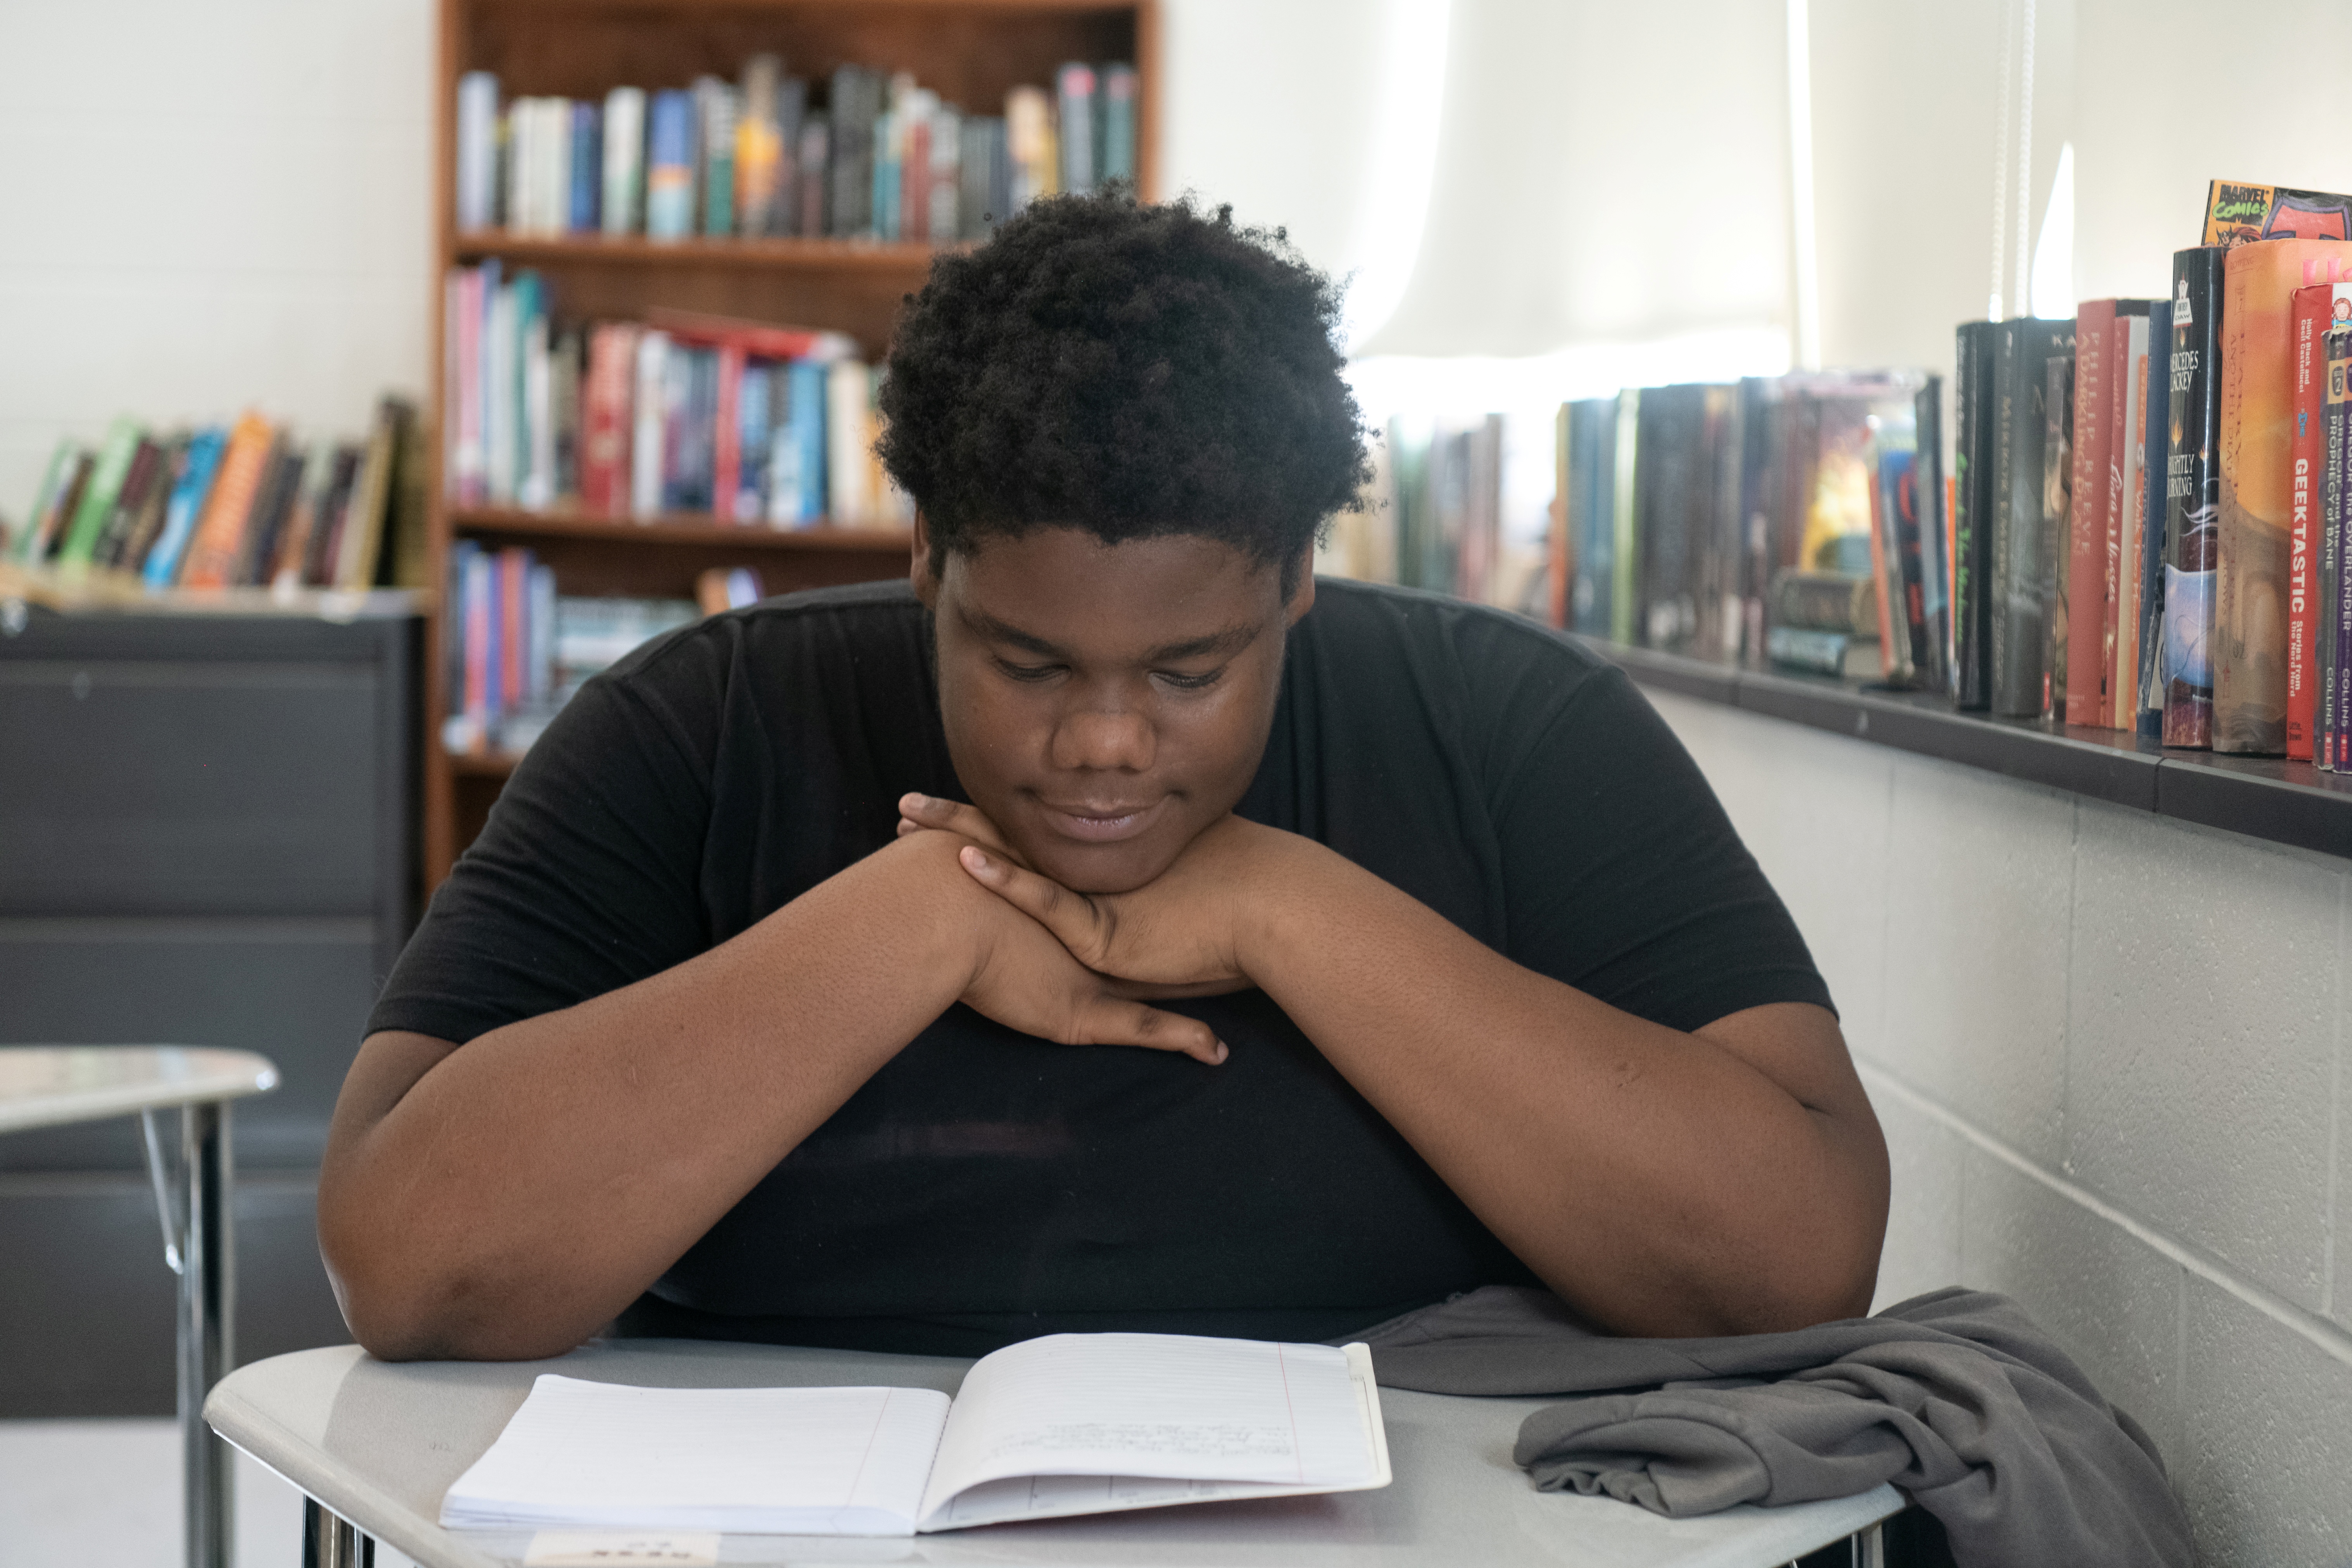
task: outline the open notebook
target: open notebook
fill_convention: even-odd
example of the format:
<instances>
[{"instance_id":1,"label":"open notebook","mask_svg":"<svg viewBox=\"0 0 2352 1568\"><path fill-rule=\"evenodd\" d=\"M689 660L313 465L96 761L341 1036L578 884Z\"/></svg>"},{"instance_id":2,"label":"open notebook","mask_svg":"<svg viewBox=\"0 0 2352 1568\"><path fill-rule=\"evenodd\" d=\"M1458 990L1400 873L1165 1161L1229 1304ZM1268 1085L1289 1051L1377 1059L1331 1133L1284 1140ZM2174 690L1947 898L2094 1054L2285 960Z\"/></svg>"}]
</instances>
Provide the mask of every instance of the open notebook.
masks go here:
<instances>
[{"instance_id":1,"label":"open notebook","mask_svg":"<svg viewBox=\"0 0 2352 1568\"><path fill-rule=\"evenodd\" d=\"M982 1524L1211 1500L1376 1489L1392 1479L1369 1352L1365 1350L1149 1333L1049 1335L999 1350L973 1364L954 1400L935 1390L884 1387L667 1389L604 1384L545 1373L489 1450L447 1491L441 1514L445 1527L474 1529L576 1527L766 1533L904 1535Z\"/></svg>"}]
</instances>

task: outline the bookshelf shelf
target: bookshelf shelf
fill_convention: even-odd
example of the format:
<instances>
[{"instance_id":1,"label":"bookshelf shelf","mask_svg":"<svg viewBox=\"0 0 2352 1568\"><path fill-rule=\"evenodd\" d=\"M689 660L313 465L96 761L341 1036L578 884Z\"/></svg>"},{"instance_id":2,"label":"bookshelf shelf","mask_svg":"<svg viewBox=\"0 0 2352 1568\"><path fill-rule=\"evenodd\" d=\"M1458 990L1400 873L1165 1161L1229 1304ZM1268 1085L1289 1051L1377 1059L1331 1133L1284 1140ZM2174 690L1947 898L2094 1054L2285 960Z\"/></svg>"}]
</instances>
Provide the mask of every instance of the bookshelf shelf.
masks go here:
<instances>
[{"instance_id":1,"label":"bookshelf shelf","mask_svg":"<svg viewBox=\"0 0 2352 1568\"><path fill-rule=\"evenodd\" d=\"M2304 849L2352 858L2352 775L2322 773L2307 763L2172 749L2124 731L1954 710L1939 694L1873 688L1858 682L1739 668L1578 637L1579 644L1624 670L1639 684L1881 745L1979 768L2076 795Z\"/></svg>"},{"instance_id":2,"label":"bookshelf shelf","mask_svg":"<svg viewBox=\"0 0 2352 1568\"><path fill-rule=\"evenodd\" d=\"M795 75L822 83L842 64L909 72L949 102L999 106L1015 85L1048 85L1066 60L1131 60L1137 79L1136 174L1147 198L1158 191L1159 0L438 0L438 41L431 103L436 136L435 279L430 318L432 363L441 363L446 273L488 259L541 273L564 321L635 321L662 307L845 332L870 361L885 355L902 303L945 247L845 239L644 237L456 230L454 174L457 81L471 69L495 73L503 96L550 95L596 100L615 86L682 87L702 73L733 79L752 53L779 53ZM906 530L730 526L708 517L621 520L571 511L454 507L435 476L427 513L427 581L445 583L453 542L529 546L567 595L691 598L702 572L753 565L769 594L903 575L912 542ZM514 763L504 753L451 755L438 744L451 700L447 658L425 659L424 720L425 880L429 892L479 829ZM446 621L436 607L428 647L441 649ZM436 409L425 433L427 449L440 452Z\"/></svg>"},{"instance_id":3,"label":"bookshelf shelf","mask_svg":"<svg viewBox=\"0 0 2352 1568\"><path fill-rule=\"evenodd\" d=\"M544 237L487 231L461 236L454 245L454 257L463 263L492 258L533 265L593 265L641 268L732 268L782 272L897 274L918 283L936 255L961 248L924 244L791 238L651 240L641 237Z\"/></svg>"},{"instance_id":4,"label":"bookshelf shelf","mask_svg":"<svg viewBox=\"0 0 2352 1568\"><path fill-rule=\"evenodd\" d=\"M726 525L701 514L669 514L652 519L611 518L559 510L536 511L519 509L452 509L448 517L454 531L465 534L594 541L626 545L706 545L756 552L856 552L906 557L912 549L912 531L897 528L822 526L784 531L756 524Z\"/></svg>"}]
</instances>

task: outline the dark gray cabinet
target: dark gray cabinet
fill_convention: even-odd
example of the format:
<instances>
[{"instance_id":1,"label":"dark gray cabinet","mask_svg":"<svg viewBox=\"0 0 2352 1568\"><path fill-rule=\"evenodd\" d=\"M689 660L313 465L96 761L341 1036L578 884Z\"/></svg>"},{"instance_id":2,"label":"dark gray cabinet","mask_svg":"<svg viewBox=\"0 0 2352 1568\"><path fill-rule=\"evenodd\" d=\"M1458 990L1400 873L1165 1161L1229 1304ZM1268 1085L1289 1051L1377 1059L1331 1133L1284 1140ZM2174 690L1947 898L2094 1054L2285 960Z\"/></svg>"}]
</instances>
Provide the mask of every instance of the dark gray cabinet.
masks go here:
<instances>
[{"instance_id":1,"label":"dark gray cabinet","mask_svg":"<svg viewBox=\"0 0 2352 1568\"><path fill-rule=\"evenodd\" d=\"M347 1339L317 1258L310 1214L328 1116L376 992L416 918L419 619L379 595L370 611L345 621L296 616L10 614L0 619L0 1043L163 1043L224 1046L259 1051L278 1064L281 1088L237 1106L240 1360ZM172 1294L131 1119L0 1137L0 1417L164 1414L173 1408Z\"/></svg>"}]
</instances>

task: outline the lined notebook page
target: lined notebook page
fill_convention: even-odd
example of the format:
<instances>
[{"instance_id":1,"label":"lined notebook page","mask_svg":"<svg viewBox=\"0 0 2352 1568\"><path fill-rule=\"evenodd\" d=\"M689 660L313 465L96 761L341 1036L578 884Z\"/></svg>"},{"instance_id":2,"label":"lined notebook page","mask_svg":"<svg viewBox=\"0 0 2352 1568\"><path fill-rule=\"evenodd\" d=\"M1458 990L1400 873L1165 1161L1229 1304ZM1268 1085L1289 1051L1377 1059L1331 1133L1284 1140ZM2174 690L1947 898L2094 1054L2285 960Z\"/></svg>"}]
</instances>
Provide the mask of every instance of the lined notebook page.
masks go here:
<instances>
[{"instance_id":1,"label":"lined notebook page","mask_svg":"<svg viewBox=\"0 0 2352 1568\"><path fill-rule=\"evenodd\" d=\"M899 1388L659 1389L598 1384L545 1373L489 1450L452 1487L444 1500L441 1522L451 1529L567 1525L774 1533L910 1534L950 1403L933 1390Z\"/></svg>"},{"instance_id":2,"label":"lined notebook page","mask_svg":"<svg viewBox=\"0 0 2352 1568\"><path fill-rule=\"evenodd\" d=\"M1340 1487L1370 1482L1378 1470L1365 1412L1344 1352L1338 1348L1168 1335L1107 1333L1046 1336L992 1352L967 1374L941 1439L921 1511L926 1518L964 1489L1018 1476L1075 1476Z\"/></svg>"}]
</instances>

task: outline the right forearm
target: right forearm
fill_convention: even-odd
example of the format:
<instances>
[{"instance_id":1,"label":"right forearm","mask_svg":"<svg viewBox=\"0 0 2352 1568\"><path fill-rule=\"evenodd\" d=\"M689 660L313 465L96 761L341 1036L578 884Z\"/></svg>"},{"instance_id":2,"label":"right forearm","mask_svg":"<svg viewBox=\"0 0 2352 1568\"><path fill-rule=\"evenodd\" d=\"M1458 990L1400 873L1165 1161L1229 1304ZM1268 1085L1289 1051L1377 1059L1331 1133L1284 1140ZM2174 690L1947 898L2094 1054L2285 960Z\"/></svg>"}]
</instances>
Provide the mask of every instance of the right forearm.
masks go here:
<instances>
[{"instance_id":1,"label":"right forearm","mask_svg":"<svg viewBox=\"0 0 2352 1568\"><path fill-rule=\"evenodd\" d=\"M563 1011L509 1025L467 1043L392 1093L387 1110L369 1105L359 1068L338 1112L320 1191L320 1237L357 1334L394 1354L530 1355L568 1349L625 1305L961 992L971 974L969 918L954 879L938 876L919 847L893 846L804 894L733 940L677 968Z\"/></svg>"}]
</instances>

